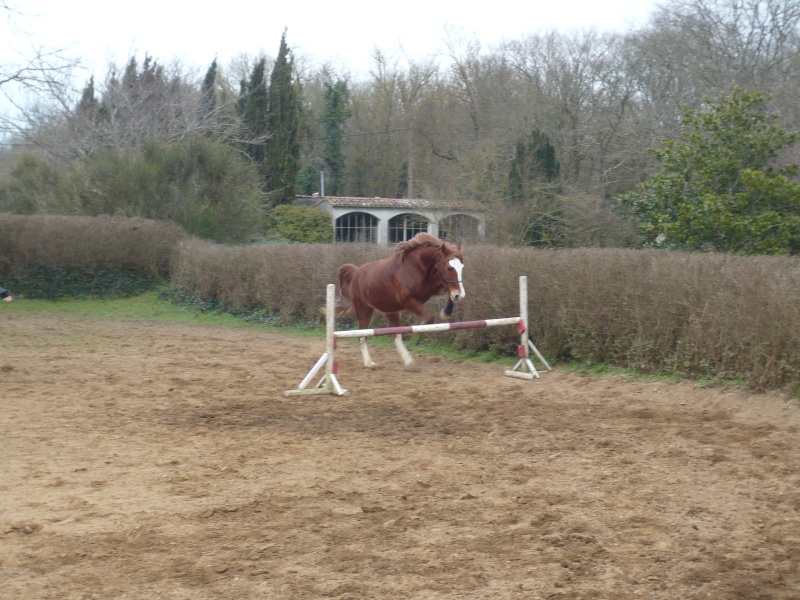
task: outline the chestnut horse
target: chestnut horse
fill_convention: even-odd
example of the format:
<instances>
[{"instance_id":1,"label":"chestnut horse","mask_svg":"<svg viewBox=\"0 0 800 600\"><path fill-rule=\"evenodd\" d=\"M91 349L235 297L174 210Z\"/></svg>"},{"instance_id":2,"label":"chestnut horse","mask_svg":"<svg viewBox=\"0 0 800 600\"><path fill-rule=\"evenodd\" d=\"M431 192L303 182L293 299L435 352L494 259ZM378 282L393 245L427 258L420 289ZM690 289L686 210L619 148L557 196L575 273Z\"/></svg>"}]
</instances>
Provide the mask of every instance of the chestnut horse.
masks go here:
<instances>
[{"instance_id":1,"label":"chestnut horse","mask_svg":"<svg viewBox=\"0 0 800 600\"><path fill-rule=\"evenodd\" d=\"M392 255L388 258L367 263L359 267L347 263L339 268L338 279L341 295L337 308L337 316L353 310L360 329L369 329L374 310L385 314L391 327L401 326L401 311L407 310L421 317L424 324L433 323L435 317L424 305L431 297L449 294L447 306L441 312L442 319L452 313L453 303L462 300L465 294L462 278L464 263L460 242L456 246L426 233L419 233L411 240L397 244ZM413 359L401 340L403 335L395 334L394 341L405 367L413 365ZM370 357L366 337L360 337L360 346L366 368L377 366Z\"/></svg>"}]
</instances>

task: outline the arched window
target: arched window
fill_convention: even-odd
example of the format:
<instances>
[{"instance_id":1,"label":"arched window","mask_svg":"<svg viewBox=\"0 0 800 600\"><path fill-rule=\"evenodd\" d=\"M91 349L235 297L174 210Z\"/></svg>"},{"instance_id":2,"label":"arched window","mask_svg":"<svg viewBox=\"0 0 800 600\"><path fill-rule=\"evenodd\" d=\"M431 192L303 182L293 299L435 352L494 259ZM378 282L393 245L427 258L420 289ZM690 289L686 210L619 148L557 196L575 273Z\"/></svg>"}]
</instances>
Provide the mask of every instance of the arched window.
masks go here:
<instances>
[{"instance_id":1,"label":"arched window","mask_svg":"<svg viewBox=\"0 0 800 600\"><path fill-rule=\"evenodd\" d=\"M388 225L388 240L390 244L400 243L412 239L417 233L424 232L428 233L428 221L420 215L409 213L396 216L389 220Z\"/></svg>"},{"instance_id":2,"label":"arched window","mask_svg":"<svg viewBox=\"0 0 800 600\"><path fill-rule=\"evenodd\" d=\"M454 242L467 240L471 241L475 241L479 239L479 220L471 216L464 214L453 214L444 218L439 221L439 238Z\"/></svg>"},{"instance_id":3,"label":"arched window","mask_svg":"<svg viewBox=\"0 0 800 600\"><path fill-rule=\"evenodd\" d=\"M378 218L372 215L364 212L351 212L337 218L335 224L335 242L348 242L377 243L377 228Z\"/></svg>"}]
</instances>

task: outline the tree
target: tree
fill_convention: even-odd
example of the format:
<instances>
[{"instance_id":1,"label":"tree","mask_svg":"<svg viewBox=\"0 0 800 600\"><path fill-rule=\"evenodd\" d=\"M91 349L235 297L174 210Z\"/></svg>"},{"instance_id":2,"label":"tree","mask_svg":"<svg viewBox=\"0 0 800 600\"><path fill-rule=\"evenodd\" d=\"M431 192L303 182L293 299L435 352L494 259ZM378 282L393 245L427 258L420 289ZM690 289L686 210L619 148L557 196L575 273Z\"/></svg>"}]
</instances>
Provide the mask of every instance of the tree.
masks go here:
<instances>
[{"instance_id":1,"label":"tree","mask_svg":"<svg viewBox=\"0 0 800 600\"><path fill-rule=\"evenodd\" d=\"M267 129L271 136L266 140L264 161L266 166L265 191L271 195L274 204L289 204L294 200L296 180L300 167L300 139L302 123L301 89L299 83L295 80L293 70L293 60L286 42L285 30L281 39L279 52L271 75L268 93L268 106Z\"/></svg>"},{"instance_id":2,"label":"tree","mask_svg":"<svg viewBox=\"0 0 800 600\"><path fill-rule=\"evenodd\" d=\"M335 84L325 83L325 103L322 121L324 132L324 160L330 171L331 177L329 184L330 195L336 196L341 186L344 167L344 157L342 149L343 131L344 122L352 115L349 100L349 92L345 81L339 80Z\"/></svg>"},{"instance_id":3,"label":"tree","mask_svg":"<svg viewBox=\"0 0 800 600\"><path fill-rule=\"evenodd\" d=\"M217 60L215 58L205 75L201 88L200 111L201 119L211 117L215 112L217 107L216 94L215 88L217 75Z\"/></svg>"},{"instance_id":4,"label":"tree","mask_svg":"<svg viewBox=\"0 0 800 600\"><path fill-rule=\"evenodd\" d=\"M94 77L92 76L87 84L84 88L81 98L76 109L76 113L88 114L93 116L96 112L99 104L97 100L95 92Z\"/></svg>"},{"instance_id":5,"label":"tree","mask_svg":"<svg viewBox=\"0 0 800 600\"><path fill-rule=\"evenodd\" d=\"M798 169L797 165L775 166L781 150L793 144L796 136L776 125L777 115L767 111L767 98L764 93L747 91L734 87L729 95L713 103L706 97L704 106L695 111L686 110L682 120L685 133L681 139L667 141L654 153L664 170L642 183L632 192L619 197L620 202L629 207L638 219L646 244L693 250L709 250L750 254L792 254L800 252L800 185L792 180Z\"/></svg>"},{"instance_id":6,"label":"tree","mask_svg":"<svg viewBox=\"0 0 800 600\"><path fill-rule=\"evenodd\" d=\"M558 181L560 169L555 150L547 135L538 130L534 129L526 139L518 140L509 175L509 198L516 202L524 202L540 190L542 184L551 184Z\"/></svg>"},{"instance_id":7,"label":"tree","mask_svg":"<svg viewBox=\"0 0 800 600\"><path fill-rule=\"evenodd\" d=\"M79 63L77 59L69 57L64 49L47 48L30 44L31 48L29 52L16 52L14 42L20 31L15 24L16 18L27 16L7 2L0 0L0 36L4 41L3 57L0 61L0 105L4 111L0 113L0 136L7 134L24 139L27 127L29 108L24 106L26 95L40 98L46 97L57 104L63 104L66 98L70 95L72 76Z\"/></svg>"},{"instance_id":8,"label":"tree","mask_svg":"<svg viewBox=\"0 0 800 600\"><path fill-rule=\"evenodd\" d=\"M266 181L266 169L265 165L266 155L265 145L268 134L268 101L265 74L265 58L262 57L253 68L249 81L242 80L238 105L239 114L243 131L243 148L245 152L253 161L262 174L262 179Z\"/></svg>"},{"instance_id":9,"label":"tree","mask_svg":"<svg viewBox=\"0 0 800 600\"><path fill-rule=\"evenodd\" d=\"M508 195L509 213L514 215L509 224L512 230L512 240L518 244L552 246L561 244L563 236L563 224L562 211L558 200L560 167L555 151L547 135L535 128L531 133L518 141L508 176Z\"/></svg>"},{"instance_id":10,"label":"tree","mask_svg":"<svg viewBox=\"0 0 800 600\"><path fill-rule=\"evenodd\" d=\"M112 64L102 84L91 76L81 93L59 103L42 101L25 113L25 126L18 131L19 140L44 155L50 160L66 166L107 148L115 148L126 151L135 149L145 140L159 140L167 143L179 141L202 131L214 131L215 137L226 139L226 123L207 120L201 123L199 116L199 95L193 74L187 74L177 62L166 68L147 55L141 65L132 56L120 70Z\"/></svg>"},{"instance_id":11,"label":"tree","mask_svg":"<svg viewBox=\"0 0 800 600\"><path fill-rule=\"evenodd\" d=\"M200 134L175 142L146 140L135 149L108 147L98 150L72 168L65 169L37 154L22 155L8 177L0 179L0 210L24 213L134 216L175 221L193 235L225 242L249 241L263 232L263 202L259 192L259 177L254 165L227 143Z\"/></svg>"}]
</instances>

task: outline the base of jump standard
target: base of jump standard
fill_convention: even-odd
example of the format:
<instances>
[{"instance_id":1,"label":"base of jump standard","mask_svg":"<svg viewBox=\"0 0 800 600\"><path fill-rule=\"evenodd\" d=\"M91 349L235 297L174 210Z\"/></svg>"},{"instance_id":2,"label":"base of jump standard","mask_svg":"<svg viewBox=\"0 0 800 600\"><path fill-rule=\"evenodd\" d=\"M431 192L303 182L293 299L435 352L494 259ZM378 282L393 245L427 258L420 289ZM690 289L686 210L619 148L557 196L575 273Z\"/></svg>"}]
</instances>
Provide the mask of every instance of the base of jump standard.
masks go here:
<instances>
[{"instance_id":1,"label":"base of jump standard","mask_svg":"<svg viewBox=\"0 0 800 600\"><path fill-rule=\"evenodd\" d=\"M506 376L529 380L541 377L530 358L530 352L534 353L548 371L552 369L528 336L528 314L527 277L521 275L519 279L520 301L520 316L493 319L370 329L335 331L335 284L327 285L326 312L326 350L299 385L297 389L285 391L285 396L320 394L347 395L348 391L342 388L338 380L338 364L335 359L336 340L343 338L356 338L391 335L432 332L450 330L515 325L521 338L518 348L519 360L513 368L503 372ZM325 372L315 387L308 388L309 383L324 366Z\"/></svg>"}]
</instances>

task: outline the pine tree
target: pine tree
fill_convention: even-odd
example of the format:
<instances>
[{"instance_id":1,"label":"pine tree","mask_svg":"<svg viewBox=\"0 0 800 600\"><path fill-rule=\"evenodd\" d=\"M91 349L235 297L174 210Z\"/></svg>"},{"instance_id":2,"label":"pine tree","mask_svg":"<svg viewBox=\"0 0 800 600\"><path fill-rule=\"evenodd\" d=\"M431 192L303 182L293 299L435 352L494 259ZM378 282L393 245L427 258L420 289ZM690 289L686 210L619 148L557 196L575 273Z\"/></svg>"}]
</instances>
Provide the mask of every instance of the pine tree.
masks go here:
<instances>
[{"instance_id":1,"label":"pine tree","mask_svg":"<svg viewBox=\"0 0 800 600\"><path fill-rule=\"evenodd\" d=\"M266 143L265 165L266 169L265 176L266 190L270 195L274 204L290 204L294 199L296 181L300 166L300 139L302 123L301 89L293 74L294 66L292 57L286 42L285 30L281 39L279 52L271 75L268 96L268 111L267 126L270 136Z\"/></svg>"}]
</instances>

